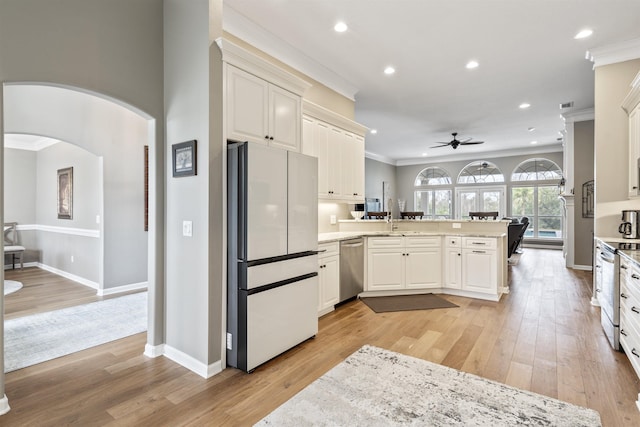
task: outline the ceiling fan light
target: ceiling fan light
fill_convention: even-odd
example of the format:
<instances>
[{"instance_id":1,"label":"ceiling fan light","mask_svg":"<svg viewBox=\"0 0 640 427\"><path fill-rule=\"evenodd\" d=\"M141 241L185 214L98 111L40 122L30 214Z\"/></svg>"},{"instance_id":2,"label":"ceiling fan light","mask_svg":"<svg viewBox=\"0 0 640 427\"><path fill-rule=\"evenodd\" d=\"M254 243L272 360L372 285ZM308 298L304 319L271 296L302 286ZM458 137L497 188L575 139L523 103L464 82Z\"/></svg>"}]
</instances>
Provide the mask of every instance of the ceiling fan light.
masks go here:
<instances>
[{"instance_id":1,"label":"ceiling fan light","mask_svg":"<svg viewBox=\"0 0 640 427\"><path fill-rule=\"evenodd\" d=\"M384 70L384 73L387 75L391 75L395 73L395 68L391 66L387 66Z\"/></svg>"},{"instance_id":2,"label":"ceiling fan light","mask_svg":"<svg viewBox=\"0 0 640 427\"><path fill-rule=\"evenodd\" d=\"M584 29L580 31L574 36L574 39L581 39L586 38L592 35L593 33L594 32L590 29Z\"/></svg>"},{"instance_id":3,"label":"ceiling fan light","mask_svg":"<svg viewBox=\"0 0 640 427\"><path fill-rule=\"evenodd\" d=\"M519 106L520 109L526 109L530 107L531 106L530 104L525 102L526 103L521 103Z\"/></svg>"},{"instance_id":4,"label":"ceiling fan light","mask_svg":"<svg viewBox=\"0 0 640 427\"><path fill-rule=\"evenodd\" d=\"M474 69L478 67L479 65L478 61L472 60L466 64L466 68L469 69Z\"/></svg>"},{"instance_id":5,"label":"ceiling fan light","mask_svg":"<svg viewBox=\"0 0 640 427\"><path fill-rule=\"evenodd\" d=\"M348 28L347 24L341 21L339 22L337 22L334 27L334 30L339 33L346 32Z\"/></svg>"}]
</instances>

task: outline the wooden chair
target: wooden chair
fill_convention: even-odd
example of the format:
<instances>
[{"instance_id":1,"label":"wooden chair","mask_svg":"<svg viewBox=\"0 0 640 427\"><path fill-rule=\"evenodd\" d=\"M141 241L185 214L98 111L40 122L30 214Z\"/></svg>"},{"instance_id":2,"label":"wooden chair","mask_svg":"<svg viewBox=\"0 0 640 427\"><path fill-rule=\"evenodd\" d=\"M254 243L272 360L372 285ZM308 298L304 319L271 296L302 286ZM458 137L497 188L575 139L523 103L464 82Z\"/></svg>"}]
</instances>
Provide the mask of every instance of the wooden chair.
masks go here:
<instances>
[{"instance_id":1,"label":"wooden chair","mask_svg":"<svg viewBox=\"0 0 640 427\"><path fill-rule=\"evenodd\" d=\"M18 245L17 222L11 222L9 223L4 223L4 255L12 255L12 261L13 269L15 269L16 257L17 257L20 263L20 269L23 270L23 256L25 249L25 247Z\"/></svg>"},{"instance_id":2,"label":"wooden chair","mask_svg":"<svg viewBox=\"0 0 640 427\"><path fill-rule=\"evenodd\" d=\"M499 212L495 211L490 211L488 212L469 212L469 215L471 219L479 219L483 220L490 219L496 220L498 217Z\"/></svg>"},{"instance_id":3,"label":"wooden chair","mask_svg":"<svg viewBox=\"0 0 640 427\"><path fill-rule=\"evenodd\" d=\"M375 212L371 211L366 213L369 219L384 219L387 217L388 213L389 212Z\"/></svg>"},{"instance_id":4,"label":"wooden chair","mask_svg":"<svg viewBox=\"0 0 640 427\"><path fill-rule=\"evenodd\" d=\"M406 212L401 212L400 214L402 219L422 219L424 212L418 211L408 211Z\"/></svg>"}]
</instances>

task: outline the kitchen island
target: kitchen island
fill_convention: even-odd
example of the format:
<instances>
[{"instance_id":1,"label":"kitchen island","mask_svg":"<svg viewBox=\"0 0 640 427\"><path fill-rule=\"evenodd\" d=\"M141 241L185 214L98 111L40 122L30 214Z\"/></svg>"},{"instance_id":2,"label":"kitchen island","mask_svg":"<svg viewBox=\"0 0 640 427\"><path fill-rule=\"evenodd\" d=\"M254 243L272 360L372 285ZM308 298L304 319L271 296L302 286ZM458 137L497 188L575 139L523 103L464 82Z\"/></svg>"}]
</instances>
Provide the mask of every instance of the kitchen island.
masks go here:
<instances>
[{"instance_id":1,"label":"kitchen island","mask_svg":"<svg viewBox=\"0 0 640 427\"><path fill-rule=\"evenodd\" d=\"M448 294L495 301L499 300L501 295L509 292L507 277L507 238L508 220L395 220L391 223L384 220L341 220L339 224L339 231L319 234L319 250L331 248L335 252L335 245L338 241L360 237L365 237L364 268L364 289L360 296L402 295L424 293ZM329 300L324 298L323 314L332 308ZM326 279L323 286L337 288L338 284ZM330 289L326 289L324 295L335 294Z\"/></svg>"}]
</instances>

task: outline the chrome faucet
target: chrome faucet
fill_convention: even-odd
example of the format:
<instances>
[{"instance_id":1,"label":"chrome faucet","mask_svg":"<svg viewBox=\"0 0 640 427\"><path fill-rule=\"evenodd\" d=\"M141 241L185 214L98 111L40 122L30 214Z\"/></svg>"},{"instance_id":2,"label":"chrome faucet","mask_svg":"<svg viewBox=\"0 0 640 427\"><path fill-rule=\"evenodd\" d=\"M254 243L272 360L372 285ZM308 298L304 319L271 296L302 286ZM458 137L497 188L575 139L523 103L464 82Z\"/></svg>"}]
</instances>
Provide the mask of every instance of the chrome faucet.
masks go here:
<instances>
[{"instance_id":1,"label":"chrome faucet","mask_svg":"<svg viewBox=\"0 0 640 427\"><path fill-rule=\"evenodd\" d=\"M388 200L388 214L387 221L390 225L390 230L393 231L397 229L397 226L394 226L393 221L393 201L390 197Z\"/></svg>"}]
</instances>

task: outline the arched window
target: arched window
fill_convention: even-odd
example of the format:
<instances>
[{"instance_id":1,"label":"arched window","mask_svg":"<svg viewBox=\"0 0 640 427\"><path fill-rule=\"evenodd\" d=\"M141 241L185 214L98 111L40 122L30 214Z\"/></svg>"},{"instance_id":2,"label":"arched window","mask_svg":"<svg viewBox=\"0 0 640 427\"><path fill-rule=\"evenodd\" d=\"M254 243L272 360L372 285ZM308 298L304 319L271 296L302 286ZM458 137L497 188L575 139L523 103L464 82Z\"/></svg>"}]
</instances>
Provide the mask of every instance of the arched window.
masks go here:
<instances>
[{"instance_id":1,"label":"arched window","mask_svg":"<svg viewBox=\"0 0 640 427\"><path fill-rule=\"evenodd\" d=\"M457 182L459 184L476 184L499 183L504 182L504 176L498 167L494 163L482 160L480 161L475 161L467 165L459 174Z\"/></svg>"},{"instance_id":2,"label":"arched window","mask_svg":"<svg viewBox=\"0 0 640 427\"><path fill-rule=\"evenodd\" d=\"M562 201L558 198L559 190L559 184L562 178L562 171L558 165L550 160L542 158L531 158L519 164L514 170L511 177L513 184L511 188L511 202L510 215L514 217L529 217L529 225L525 234L525 238L552 240L558 240L562 238Z\"/></svg>"},{"instance_id":3,"label":"arched window","mask_svg":"<svg viewBox=\"0 0 640 427\"><path fill-rule=\"evenodd\" d=\"M562 171L555 162L542 158L532 158L520 163L515 169L511 177L511 181L539 181L550 180L559 181L562 177Z\"/></svg>"},{"instance_id":4,"label":"arched window","mask_svg":"<svg viewBox=\"0 0 640 427\"><path fill-rule=\"evenodd\" d=\"M440 185L446 185L452 183L451 178L446 171L438 167L429 167L424 169L420 172L416 178L414 185L417 186Z\"/></svg>"},{"instance_id":5,"label":"arched window","mask_svg":"<svg viewBox=\"0 0 640 427\"><path fill-rule=\"evenodd\" d=\"M451 186L452 182L450 175L444 170L438 167L427 167L418 174L414 182L415 189L414 194L414 210L423 212L423 218L432 219L448 219L452 218L451 212L452 210L451 199L452 191L451 187L447 188L444 186Z\"/></svg>"}]
</instances>

